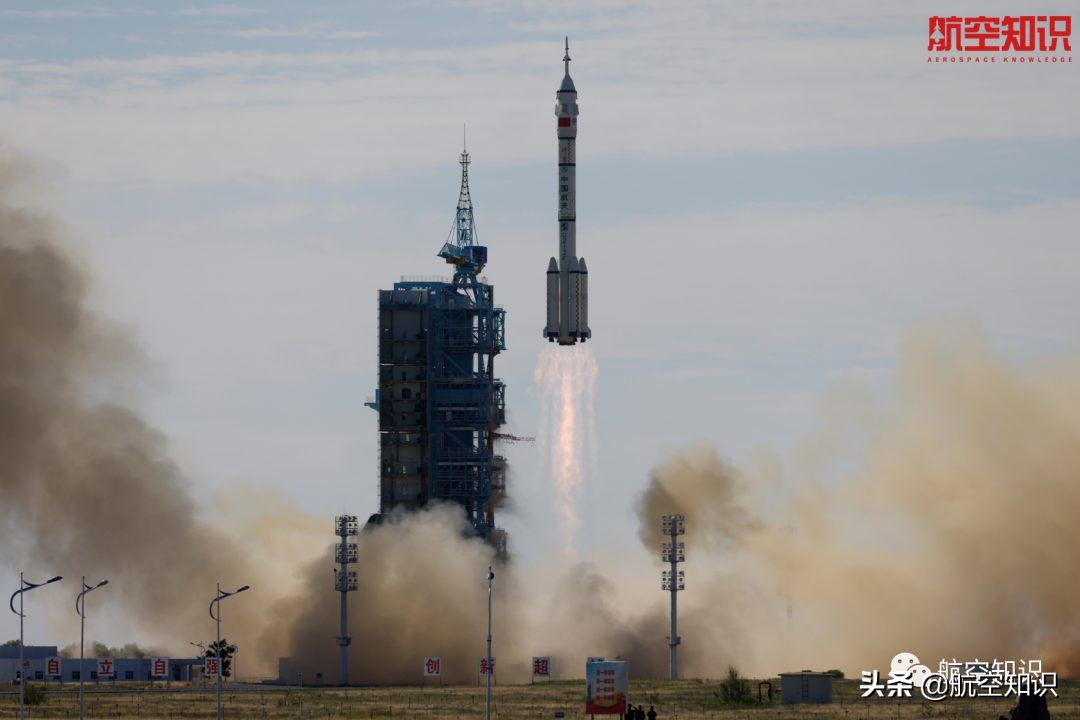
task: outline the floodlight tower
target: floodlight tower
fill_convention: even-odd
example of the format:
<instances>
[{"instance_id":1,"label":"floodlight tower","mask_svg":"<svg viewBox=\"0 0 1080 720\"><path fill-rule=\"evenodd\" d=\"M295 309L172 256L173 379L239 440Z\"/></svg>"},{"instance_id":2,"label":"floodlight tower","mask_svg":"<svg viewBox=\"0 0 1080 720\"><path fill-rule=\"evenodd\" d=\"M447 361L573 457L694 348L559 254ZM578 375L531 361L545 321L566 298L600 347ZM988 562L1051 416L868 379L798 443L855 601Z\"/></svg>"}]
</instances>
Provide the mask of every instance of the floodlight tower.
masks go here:
<instances>
[{"instance_id":1,"label":"floodlight tower","mask_svg":"<svg viewBox=\"0 0 1080 720\"><path fill-rule=\"evenodd\" d=\"M357 571L347 571L348 564L357 562L358 552L356 543L348 543L346 539L358 535L358 521L356 516L344 515L335 518L335 534L342 539L336 546L336 560L340 565L340 569L335 569L335 589L341 593L341 636L336 638L341 653L340 664L340 685L348 686L347 649L351 642L351 638L347 636L347 592L357 590Z\"/></svg>"},{"instance_id":2,"label":"floodlight tower","mask_svg":"<svg viewBox=\"0 0 1080 720\"><path fill-rule=\"evenodd\" d=\"M670 655L670 678L674 680L678 679L677 662L677 647L681 640L677 634L677 592L685 589L684 571L677 570L677 563L685 561L685 544L674 540L685 533L685 521L683 515L662 515L662 534L672 537L672 541L662 543L662 562L670 562L672 569L662 571L662 589L671 593L671 633L669 637Z\"/></svg>"}]
</instances>

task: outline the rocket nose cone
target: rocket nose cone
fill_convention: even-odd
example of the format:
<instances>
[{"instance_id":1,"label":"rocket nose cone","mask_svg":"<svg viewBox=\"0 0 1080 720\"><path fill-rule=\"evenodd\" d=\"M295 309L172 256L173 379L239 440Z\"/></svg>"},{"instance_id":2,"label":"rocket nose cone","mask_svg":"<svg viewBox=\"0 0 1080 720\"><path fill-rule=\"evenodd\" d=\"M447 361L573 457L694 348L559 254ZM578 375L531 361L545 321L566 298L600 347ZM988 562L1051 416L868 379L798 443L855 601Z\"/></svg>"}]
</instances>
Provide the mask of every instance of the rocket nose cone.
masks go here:
<instances>
[{"instance_id":1,"label":"rocket nose cone","mask_svg":"<svg viewBox=\"0 0 1080 720\"><path fill-rule=\"evenodd\" d=\"M552 257L549 262L547 273L558 273L559 271L556 259Z\"/></svg>"},{"instance_id":2,"label":"rocket nose cone","mask_svg":"<svg viewBox=\"0 0 1080 720\"><path fill-rule=\"evenodd\" d=\"M585 260L582 256L581 258L578 258L578 268L581 273L587 274L588 272Z\"/></svg>"},{"instance_id":3,"label":"rocket nose cone","mask_svg":"<svg viewBox=\"0 0 1080 720\"><path fill-rule=\"evenodd\" d=\"M576 89L572 80L568 73L564 75L562 83L558 92L576 92Z\"/></svg>"},{"instance_id":4,"label":"rocket nose cone","mask_svg":"<svg viewBox=\"0 0 1080 720\"><path fill-rule=\"evenodd\" d=\"M568 269L569 272L580 272L578 259L575 257L571 257Z\"/></svg>"}]
</instances>

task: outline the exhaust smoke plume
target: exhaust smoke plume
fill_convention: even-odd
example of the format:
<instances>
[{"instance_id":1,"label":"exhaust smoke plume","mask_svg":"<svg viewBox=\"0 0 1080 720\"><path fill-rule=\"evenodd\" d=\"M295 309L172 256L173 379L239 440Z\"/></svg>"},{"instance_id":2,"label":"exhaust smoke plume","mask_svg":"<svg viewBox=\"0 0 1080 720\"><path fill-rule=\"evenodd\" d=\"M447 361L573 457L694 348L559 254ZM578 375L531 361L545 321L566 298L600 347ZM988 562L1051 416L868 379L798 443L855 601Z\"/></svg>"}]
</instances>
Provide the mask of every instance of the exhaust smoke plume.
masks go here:
<instances>
[{"instance_id":1,"label":"exhaust smoke plume","mask_svg":"<svg viewBox=\"0 0 1080 720\"><path fill-rule=\"evenodd\" d=\"M188 650L186 641L209 637L213 627L206 611L218 581L231 590L246 583L261 589L233 602L229 636L252 640L261 632L264 613L252 611L272 600L275 586L291 591L293 580L265 560L258 547L242 546L229 534L202 520L190 483L170 457L166 438L118 398L137 396L145 369L142 354L129 331L95 312L88 306L89 280L72 247L69 228L47 208L53 191L39 169L9 146L0 143L0 496L0 529L6 565L15 572L30 566L43 578L58 573L65 581L39 599L69 609L79 589L79 577L111 580L95 599L107 593L109 607L118 608L136 636L155 645L166 643L176 655ZM73 610L56 614L77 637L78 620ZM277 508L272 497L267 509Z\"/></svg>"},{"instance_id":2,"label":"exhaust smoke plume","mask_svg":"<svg viewBox=\"0 0 1080 720\"><path fill-rule=\"evenodd\" d=\"M358 591L349 593L350 681L368 683L419 684L424 656L441 656L444 684L476 683L478 659L486 654L487 612L487 567L494 564L493 603L493 649L499 682L518 683L531 680L531 656L551 656L554 678L582 677L585 658L591 654L629 660L632 678L661 677L667 668L667 611L659 592L622 593L613 579L598 571L592 563L569 562L567 553L553 551L533 564L500 566L485 545L464 536L466 528L460 509L446 504L367 531L359 536ZM275 607L274 624L290 629L290 672L337 678L338 654L332 639L339 634L339 594L331 592L334 563L330 552L308 568L306 585L310 591ZM702 674L730 660L742 634L733 624L730 606L720 603L688 611L688 622L705 642L687 647L687 666ZM737 607L740 595L717 587L717 598L732 596ZM648 587L659 589L659 573Z\"/></svg>"},{"instance_id":3,"label":"exhaust smoke plume","mask_svg":"<svg viewBox=\"0 0 1080 720\"><path fill-rule=\"evenodd\" d=\"M840 667L850 674L886 666L895 652L913 652L934 668L939 659L1040 659L1064 675L1080 673L1080 611L1073 600L1080 586L1069 569L1080 534L1075 517L1080 498L1080 359L1074 355L1021 368L996 353L978 323L962 319L916 326L905 338L890 396L882 400L856 379L841 383L823 399L823 424L802 442L786 475L774 460L740 472L721 461L713 448L703 445L677 451L655 471L639 507L642 537L652 544L661 513L686 513L689 585L712 550L730 549L721 562L733 571L739 584L775 596L770 608L739 617L741 627L758 627L754 671L774 673L783 669ZM783 619L783 597L791 597L796 610L791 635ZM846 461L858 469L840 471Z\"/></svg>"}]
</instances>

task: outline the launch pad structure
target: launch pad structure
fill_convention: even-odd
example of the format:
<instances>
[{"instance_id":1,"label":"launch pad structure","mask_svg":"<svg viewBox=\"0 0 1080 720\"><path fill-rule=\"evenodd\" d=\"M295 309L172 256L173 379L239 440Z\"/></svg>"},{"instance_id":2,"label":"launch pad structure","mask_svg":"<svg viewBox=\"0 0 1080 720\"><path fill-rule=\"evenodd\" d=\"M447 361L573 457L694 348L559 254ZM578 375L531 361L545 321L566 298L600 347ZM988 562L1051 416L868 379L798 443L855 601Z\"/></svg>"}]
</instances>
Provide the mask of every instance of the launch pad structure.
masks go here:
<instances>
[{"instance_id":1,"label":"launch pad structure","mask_svg":"<svg viewBox=\"0 0 1080 720\"><path fill-rule=\"evenodd\" d=\"M365 403L379 412L380 511L369 518L368 527L400 518L404 512L419 510L438 502L456 503L464 510L471 533L505 553L506 533L495 526L494 509L499 496L505 496L506 459L494 452L498 439L518 439L497 431L505 422L505 385L494 376L494 358L505 349L505 311L494 303L494 288L480 274L488 260L487 246L478 244L468 178L469 155L463 147L461 183L455 219L448 238L437 255L455 267L453 277L402 277L391 290L379 290L379 384L375 396ZM569 72L568 38L563 59L564 75L557 97L559 254L549 261L547 276L547 321L543 337L563 345L574 345L593 337L588 322L588 270L584 259L576 254L576 187L577 91Z\"/></svg>"},{"instance_id":2,"label":"launch pad structure","mask_svg":"<svg viewBox=\"0 0 1080 720\"><path fill-rule=\"evenodd\" d=\"M405 512L419 510L438 502L458 504L464 510L470 532L503 553L507 534L495 525L493 497L505 496L506 459L495 453L499 427L505 423L505 385L494 376L494 358L505 349L505 310L494 303L494 287L479 275L487 261L487 247L478 245L468 180L469 153L463 151L460 158L462 173L457 211L450 235L438 255L455 268L453 277L404 276L390 290L379 290L379 381L377 395L367 404L379 411L380 511L368 520L369 526L392 521Z\"/></svg>"}]
</instances>

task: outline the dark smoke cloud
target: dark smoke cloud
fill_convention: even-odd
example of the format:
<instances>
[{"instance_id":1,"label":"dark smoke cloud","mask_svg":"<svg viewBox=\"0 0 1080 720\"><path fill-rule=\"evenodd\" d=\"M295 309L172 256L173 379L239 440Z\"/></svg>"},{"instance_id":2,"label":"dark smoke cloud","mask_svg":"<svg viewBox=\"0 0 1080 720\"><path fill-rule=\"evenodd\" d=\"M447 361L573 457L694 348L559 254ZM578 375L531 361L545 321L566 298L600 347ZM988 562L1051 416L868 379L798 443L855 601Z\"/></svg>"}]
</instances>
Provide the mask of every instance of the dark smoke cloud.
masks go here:
<instances>
[{"instance_id":1,"label":"dark smoke cloud","mask_svg":"<svg viewBox=\"0 0 1080 720\"><path fill-rule=\"evenodd\" d=\"M721 458L717 449L706 443L697 444L671 453L650 474L650 480L635 506L639 521L639 536L645 547L658 551L662 542L672 539L661 535L661 516L682 514L694 532L679 538L690 548L705 548L717 551L725 550L746 533L763 527L761 521L751 516L744 504L744 492L737 469Z\"/></svg>"},{"instance_id":2,"label":"dark smoke cloud","mask_svg":"<svg viewBox=\"0 0 1080 720\"><path fill-rule=\"evenodd\" d=\"M243 555L228 535L200 520L191 484L170 457L165 436L143 420L135 410L114 400L138 389L146 373L142 355L129 331L94 312L88 304L89 279L72 248L67 226L49 210L51 190L38 168L8 145L0 144L0 497L0 533L5 549L3 562L15 571L32 566L38 575L62 574L65 591L74 598L80 576L111 581L94 599L108 593L108 605L120 608L137 636L171 643L174 652L188 646L181 640L209 637L208 605L218 581L226 585L257 584ZM253 635L258 623L235 615L230 635Z\"/></svg>"},{"instance_id":3,"label":"dark smoke cloud","mask_svg":"<svg viewBox=\"0 0 1080 720\"><path fill-rule=\"evenodd\" d=\"M166 652L159 648L145 647L135 643L129 643L116 647L111 647L104 643L96 641L87 641L85 648L85 657L92 658L132 658L139 659L166 656ZM57 651L61 658L78 658L80 651L79 643L71 643Z\"/></svg>"}]
</instances>

